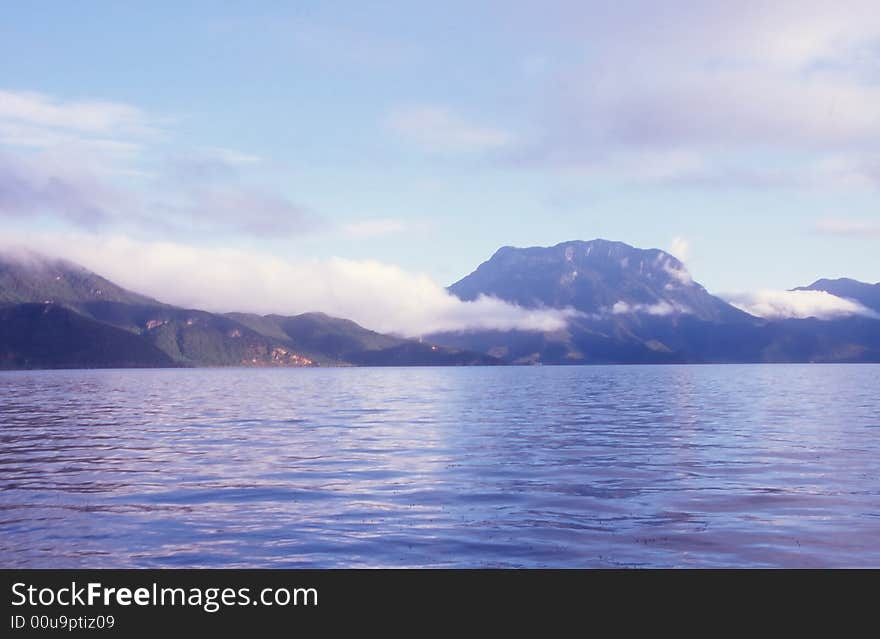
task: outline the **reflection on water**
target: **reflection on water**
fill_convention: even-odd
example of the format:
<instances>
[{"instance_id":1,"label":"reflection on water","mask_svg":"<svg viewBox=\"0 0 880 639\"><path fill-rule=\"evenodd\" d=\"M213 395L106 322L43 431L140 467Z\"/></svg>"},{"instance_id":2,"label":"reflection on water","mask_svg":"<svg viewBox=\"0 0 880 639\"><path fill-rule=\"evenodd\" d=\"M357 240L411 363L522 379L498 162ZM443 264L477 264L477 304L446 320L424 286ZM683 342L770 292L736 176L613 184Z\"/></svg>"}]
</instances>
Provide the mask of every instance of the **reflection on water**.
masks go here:
<instances>
[{"instance_id":1,"label":"reflection on water","mask_svg":"<svg viewBox=\"0 0 880 639\"><path fill-rule=\"evenodd\" d=\"M880 366L754 366L352 369L0 372L0 565L4 567L345 567L378 566L534 567L699 566L880 566Z\"/></svg>"}]
</instances>

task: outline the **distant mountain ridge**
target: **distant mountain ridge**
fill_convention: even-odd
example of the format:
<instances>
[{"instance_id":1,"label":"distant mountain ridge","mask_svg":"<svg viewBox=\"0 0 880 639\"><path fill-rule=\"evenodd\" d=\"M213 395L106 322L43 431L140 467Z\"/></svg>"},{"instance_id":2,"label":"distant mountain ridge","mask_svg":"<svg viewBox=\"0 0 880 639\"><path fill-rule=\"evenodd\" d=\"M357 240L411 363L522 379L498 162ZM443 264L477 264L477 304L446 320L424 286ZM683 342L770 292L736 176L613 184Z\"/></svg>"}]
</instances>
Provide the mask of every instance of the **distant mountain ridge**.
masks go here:
<instances>
[{"instance_id":1,"label":"distant mountain ridge","mask_svg":"<svg viewBox=\"0 0 880 639\"><path fill-rule=\"evenodd\" d=\"M880 322L861 316L834 321L800 320L771 321L750 315L705 291L676 257L657 249L638 249L623 243L599 240L564 242L551 247L502 248L468 276L449 287L450 292L467 301L486 295L527 307L572 308L581 313L569 320L565 330L546 332L501 331L451 332L430 335L430 339L441 344L485 352L515 363L575 364L594 363L674 363L743 362L880 361Z\"/></svg>"},{"instance_id":2,"label":"distant mountain ridge","mask_svg":"<svg viewBox=\"0 0 880 639\"><path fill-rule=\"evenodd\" d=\"M292 317L236 313L220 314L168 305L125 289L74 263L27 254L23 257L0 257L0 368L135 367L188 366L271 366L275 367L384 365L455 365L499 363L494 357L376 333L351 322L315 312Z\"/></svg>"},{"instance_id":3,"label":"distant mountain ridge","mask_svg":"<svg viewBox=\"0 0 880 639\"><path fill-rule=\"evenodd\" d=\"M549 247L514 248L504 246L472 273L449 287L450 292L463 300L474 300L480 295L488 295L526 307L571 308L590 314L612 313L633 310L657 315L686 313L710 321L747 319L748 315L711 294L693 280L685 265L672 255L657 249L638 249L624 243L597 239L590 241L568 241Z\"/></svg>"},{"instance_id":4,"label":"distant mountain ridge","mask_svg":"<svg viewBox=\"0 0 880 639\"><path fill-rule=\"evenodd\" d=\"M870 284L847 278L837 279L820 279L805 287L798 287L792 290L799 291L824 291L836 296L852 300L869 309L880 312L880 283Z\"/></svg>"},{"instance_id":5,"label":"distant mountain ridge","mask_svg":"<svg viewBox=\"0 0 880 639\"><path fill-rule=\"evenodd\" d=\"M771 320L754 317L712 295L692 277L680 260L659 249L639 249L620 242L596 240L564 242L551 247L503 248L448 290L464 301L489 296L527 308L574 309L565 326L553 331L483 330L438 333L417 341L374 332L349 320L312 312L291 316L238 313L221 314L172 306L128 290L76 264L29 254L23 259L0 256L0 368L219 366L374 366L522 364L642 364L777 362L880 362L880 319L866 314L830 320L806 319ZM818 281L795 290L823 290L878 311L880 285L843 279Z\"/></svg>"},{"instance_id":6,"label":"distant mountain ridge","mask_svg":"<svg viewBox=\"0 0 880 639\"><path fill-rule=\"evenodd\" d=\"M0 369L55 368L118 368L141 367L170 367L178 365L171 357L153 344L130 332L93 320L65 306L38 303L0 306Z\"/></svg>"}]
</instances>

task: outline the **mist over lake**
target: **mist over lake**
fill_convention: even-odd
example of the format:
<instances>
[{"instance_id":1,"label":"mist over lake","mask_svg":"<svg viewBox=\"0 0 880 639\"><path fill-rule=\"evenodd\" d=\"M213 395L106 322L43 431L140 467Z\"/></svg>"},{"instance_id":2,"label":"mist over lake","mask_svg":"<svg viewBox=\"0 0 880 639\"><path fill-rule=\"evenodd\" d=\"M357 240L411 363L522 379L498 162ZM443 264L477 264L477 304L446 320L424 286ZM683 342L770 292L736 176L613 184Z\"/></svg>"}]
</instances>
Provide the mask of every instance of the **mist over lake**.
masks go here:
<instances>
[{"instance_id":1,"label":"mist over lake","mask_svg":"<svg viewBox=\"0 0 880 639\"><path fill-rule=\"evenodd\" d=\"M880 566L880 364L425 368L346 368L103 370L0 372L0 561L6 567L809 567Z\"/></svg>"}]
</instances>

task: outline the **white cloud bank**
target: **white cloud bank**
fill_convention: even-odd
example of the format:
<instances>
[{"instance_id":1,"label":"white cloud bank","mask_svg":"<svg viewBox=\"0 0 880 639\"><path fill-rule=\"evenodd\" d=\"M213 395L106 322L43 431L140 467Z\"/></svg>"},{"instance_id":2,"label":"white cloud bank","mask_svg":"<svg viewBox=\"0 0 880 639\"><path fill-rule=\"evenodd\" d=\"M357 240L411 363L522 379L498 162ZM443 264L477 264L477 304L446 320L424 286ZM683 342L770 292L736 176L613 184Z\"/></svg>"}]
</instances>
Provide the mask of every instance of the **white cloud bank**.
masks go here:
<instances>
[{"instance_id":1,"label":"white cloud bank","mask_svg":"<svg viewBox=\"0 0 880 639\"><path fill-rule=\"evenodd\" d=\"M471 302L461 301L425 275L409 273L396 266L372 260L358 261L340 258L291 260L237 249L197 247L167 242L143 242L121 236L101 237L86 235L8 235L0 240L0 247L26 246L47 256L72 260L125 287L168 303L218 312L234 311L287 314L318 311L353 320L369 329L412 337L440 331L458 331L487 329L552 331L564 328L568 318L577 314L574 310L544 309L525 309L494 298L484 297Z\"/></svg>"},{"instance_id":2,"label":"white cloud bank","mask_svg":"<svg viewBox=\"0 0 880 639\"><path fill-rule=\"evenodd\" d=\"M749 293L726 296L728 302L739 309L756 316L771 319L800 318L814 317L818 319L832 319L854 315L878 317L876 313L853 300L839 297L823 291L811 291L807 290L789 291L764 290L754 293Z\"/></svg>"}]
</instances>

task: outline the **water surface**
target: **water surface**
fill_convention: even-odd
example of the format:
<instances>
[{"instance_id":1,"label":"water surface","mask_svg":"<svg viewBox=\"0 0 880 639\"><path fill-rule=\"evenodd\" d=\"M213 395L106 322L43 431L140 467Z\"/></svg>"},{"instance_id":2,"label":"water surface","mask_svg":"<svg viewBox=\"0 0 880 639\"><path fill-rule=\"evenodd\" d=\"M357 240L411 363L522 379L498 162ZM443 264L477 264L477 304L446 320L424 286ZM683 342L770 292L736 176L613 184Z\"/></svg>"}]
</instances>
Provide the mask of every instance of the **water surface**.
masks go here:
<instances>
[{"instance_id":1,"label":"water surface","mask_svg":"<svg viewBox=\"0 0 880 639\"><path fill-rule=\"evenodd\" d=\"M647 567L880 566L880 365L747 365L731 366L319 369L239 369L0 372L0 567Z\"/></svg>"}]
</instances>

